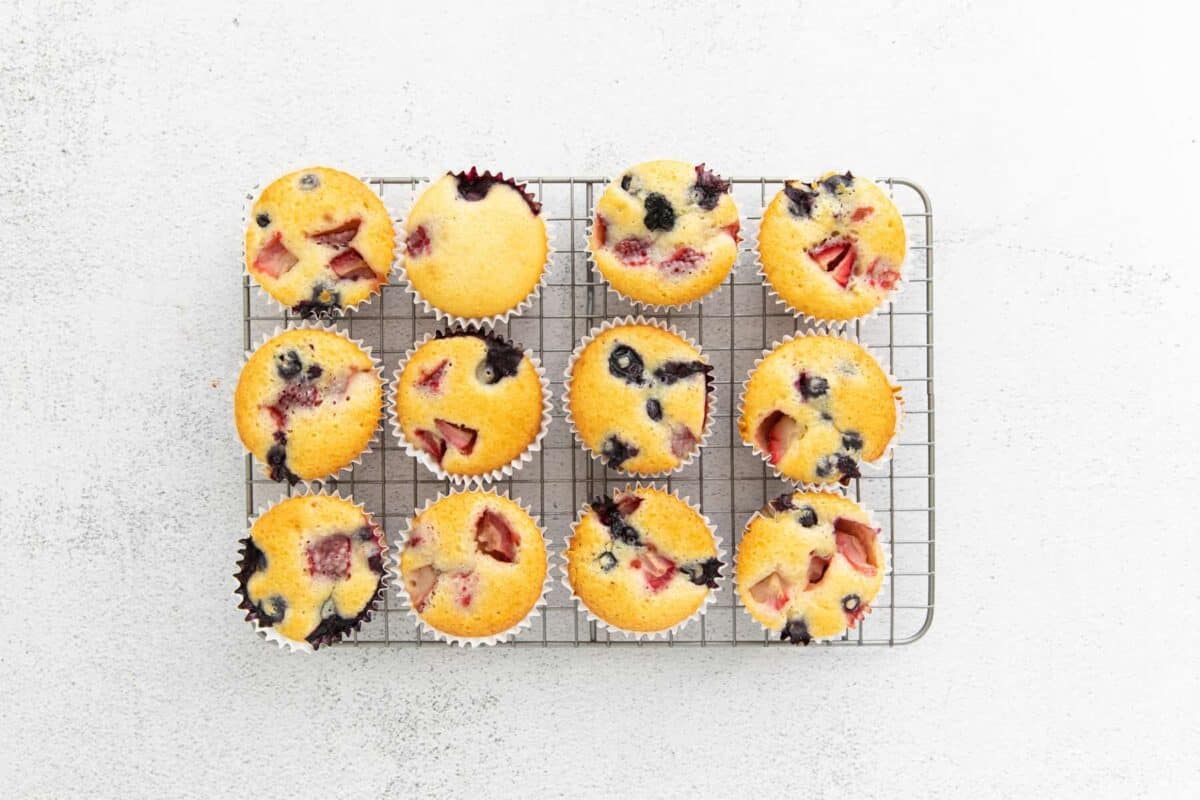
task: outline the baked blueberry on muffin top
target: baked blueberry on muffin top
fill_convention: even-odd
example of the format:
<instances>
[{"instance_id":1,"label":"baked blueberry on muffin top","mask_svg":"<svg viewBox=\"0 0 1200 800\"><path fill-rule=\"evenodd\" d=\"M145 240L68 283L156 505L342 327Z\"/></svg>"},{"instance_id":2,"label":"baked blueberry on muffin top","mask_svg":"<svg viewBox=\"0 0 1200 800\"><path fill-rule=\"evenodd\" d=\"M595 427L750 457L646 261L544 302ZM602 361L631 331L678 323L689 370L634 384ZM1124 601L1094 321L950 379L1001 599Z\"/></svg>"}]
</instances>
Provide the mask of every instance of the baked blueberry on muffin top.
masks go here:
<instances>
[{"instance_id":1,"label":"baked blueberry on muffin top","mask_svg":"<svg viewBox=\"0 0 1200 800\"><path fill-rule=\"evenodd\" d=\"M777 345L751 372L742 397L742 411L738 423L742 440L756 449L780 474L795 481L818 484L837 482L846 483L859 476L859 461L873 462L883 457L896 429L898 414L896 396L898 392L874 358L857 343L831 336L811 335L794 337Z\"/></svg>"},{"instance_id":2,"label":"baked blueberry on muffin top","mask_svg":"<svg viewBox=\"0 0 1200 800\"><path fill-rule=\"evenodd\" d=\"M292 644L316 648L342 639L370 617L384 580L385 537L372 518L352 502L336 495L299 495L281 501L256 520L243 544L242 558L237 572L239 607L247 611L246 618Z\"/></svg>"},{"instance_id":3,"label":"baked blueberry on muffin top","mask_svg":"<svg viewBox=\"0 0 1200 800\"><path fill-rule=\"evenodd\" d=\"M757 244L763 273L776 294L795 311L823 320L847 320L862 316L886 301L900 279L906 250L906 236L902 217L891 199L873 181L847 172L843 174L830 173L811 183L790 180L765 210Z\"/></svg>"},{"instance_id":4,"label":"baked blueberry on muffin top","mask_svg":"<svg viewBox=\"0 0 1200 800\"><path fill-rule=\"evenodd\" d=\"M630 168L608 186L597 203L588 247L599 270L617 292L637 302L665 306L686 304L707 294L723 281L736 262L739 225L738 210L730 193L730 184L700 164L695 166L679 161L650 161Z\"/></svg>"},{"instance_id":5,"label":"baked blueberry on muffin top","mask_svg":"<svg viewBox=\"0 0 1200 800\"><path fill-rule=\"evenodd\" d=\"M405 274L412 289L443 316L472 320L500 319L523 304L541 282L548 255L548 238L539 203L522 186L500 174L478 173L474 167L469 171L443 175L422 192L405 220L406 239Z\"/></svg>"},{"instance_id":6,"label":"baked blueberry on muffin top","mask_svg":"<svg viewBox=\"0 0 1200 800\"><path fill-rule=\"evenodd\" d=\"M534 443L542 429L545 401L542 382L531 356L495 333L468 327L439 333L419 346L397 374L394 424L401 439L423 454L428 467L455 477L486 477L515 461Z\"/></svg>"},{"instance_id":7,"label":"baked blueberry on muffin top","mask_svg":"<svg viewBox=\"0 0 1200 800\"><path fill-rule=\"evenodd\" d=\"M738 595L753 618L782 639L807 646L812 640L834 637L855 626L867 614L882 585L885 569L885 554L868 514L852 500L830 492L798 492L779 496L751 518L739 544L736 557L736 584Z\"/></svg>"},{"instance_id":8,"label":"baked blueberry on muffin top","mask_svg":"<svg viewBox=\"0 0 1200 800\"><path fill-rule=\"evenodd\" d=\"M652 322L625 320L611 326L603 326L578 348L569 367L566 401L571 420L582 443L611 468L634 474L648 475L669 472L683 465L697 451L706 432L711 408L711 367L698 348L669 329Z\"/></svg>"},{"instance_id":9,"label":"baked blueberry on muffin top","mask_svg":"<svg viewBox=\"0 0 1200 800\"><path fill-rule=\"evenodd\" d=\"M362 303L386 283L393 261L396 231L380 198L370 187L351 175L324 167L314 167L283 176L267 186L251 208L245 239L246 268L251 276L277 301L304 317L323 316Z\"/></svg>"}]
</instances>

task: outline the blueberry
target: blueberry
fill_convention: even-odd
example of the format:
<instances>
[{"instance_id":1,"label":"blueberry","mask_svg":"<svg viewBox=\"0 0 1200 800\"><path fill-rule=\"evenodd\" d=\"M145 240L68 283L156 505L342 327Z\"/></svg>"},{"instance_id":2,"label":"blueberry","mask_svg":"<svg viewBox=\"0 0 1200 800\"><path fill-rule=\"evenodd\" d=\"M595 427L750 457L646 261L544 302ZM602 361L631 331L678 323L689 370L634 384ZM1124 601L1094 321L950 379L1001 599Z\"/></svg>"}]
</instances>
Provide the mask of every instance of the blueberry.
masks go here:
<instances>
[{"instance_id":1,"label":"blueberry","mask_svg":"<svg viewBox=\"0 0 1200 800\"><path fill-rule=\"evenodd\" d=\"M292 380L300 374L303 368L299 355L295 350L290 350L276 355L276 369L279 376L285 380Z\"/></svg>"},{"instance_id":2,"label":"blueberry","mask_svg":"<svg viewBox=\"0 0 1200 800\"><path fill-rule=\"evenodd\" d=\"M287 480L289 484L294 485L301 480L286 465L287 452L284 446L280 444L275 444L268 450L267 461L270 468L269 473L270 479L276 481Z\"/></svg>"},{"instance_id":3,"label":"blueberry","mask_svg":"<svg viewBox=\"0 0 1200 800\"><path fill-rule=\"evenodd\" d=\"M825 456L818 461L815 467L815 474L820 478L824 478L828 477L832 474L834 467L833 457L829 456Z\"/></svg>"},{"instance_id":4,"label":"blueberry","mask_svg":"<svg viewBox=\"0 0 1200 800\"><path fill-rule=\"evenodd\" d=\"M307 369L306 374L310 380L314 380L320 377L323 373L323 368L316 364L313 364Z\"/></svg>"},{"instance_id":5,"label":"blueberry","mask_svg":"<svg viewBox=\"0 0 1200 800\"><path fill-rule=\"evenodd\" d=\"M785 493L770 501L768 505L772 509L777 512L784 512L795 508L793 498L790 493Z\"/></svg>"},{"instance_id":6,"label":"blueberry","mask_svg":"<svg viewBox=\"0 0 1200 800\"><path fill-rule=\"evenodd\" d=\"M620 182L620 186L623 191L629 192L631 187L632 175L628 174L623 175Z\"/></svg>"},{"instance_id":7,"label":"blueberry","mask_svg":"<svg viewBox=\"0 0 1200 800\"><path fill-rule=\"evenodd\" d=\"M657 421L661 420L663 415L661 403L656 399L649 399L646 404L646 412L650 419Z\"/></svg>"},{"instance_id":8,"label":"blueberry","mask_svg":"<svg viewBox=\"0 0 1200 800\"><path fill-rule=\"evenodd\" d=\"M367 562L369 570L373 573L378 575L382 575L384 571L382 552L376 552L368 558Z\"/></svg>"},{"instance_id":9,"label":"blueberry","mask_svg":"<svg viewBox=\"0 0 1200 800\"><path fill-rule=\"evenodd\" d=\"M665 385L670 385L696 374L707 373L711 368L700 360L688 362L680 361L667 362L654 371L654 378Z\"/></svg>"},{"instance_id":10,"label":"blueberry","mask_svg":"<svg viewBox=\"0 0 1200 800\"><path fill-rule=\"evenodd\" d=\"M675 212L671 204L664 195L657 193L650 193L645 200L646 213L644 217L644 223L647 230L670 231L675 227Z\"/></svg>"},{"instance_id":11,"label":"blueberry","mask_svg":"<svg viewBox=\"0 0 1200 800\"><path fill-rule=\"evenodd\" d=\"M718 205L721 195L728 192L730 188L730 182L722 179L714 173L705 169L702 164L696 167L697 181L691 188L691 197L702 209L711 211Z\"/></svg>"},{"instance_id":12,"label":"blueberry","mask_svg":"<svg viewBox=\"0 0 1200 800\"><path fill-rule=\"evenodd\" d=\"M612 538L632 546L640 545L641 541L639 532L624 520L615 501L609 496L605 495L595 498L590 504L597 517L602 524L609 528Z\"/></svg>"},{"instance_id":13,"label":"blueberry","mask_svg":"<svg viewBox=\"0 0 1200 800\"><path fill-rule=\"evenodd\" d=\"M804 505L798 509L797 519L801 526L805 528L809 528L815 526L819 520L815 509L808 505Z\"/></svg>"},{"instance_id":14,"label":"blueberry","mask_svg":"<svg viewBox=\"0 0 1200 800\"><path fill-rule=\"evenodd\" d=\"M802 619L795 619L788 621L781 632L780 639L784 641L790 641L794 644L802 644L807 645L813 640L807 628L806 622Z\"/></svg>"},{"instance_id":15,"label":"blueberry","mask_svg":"<svg viewBox=\"0 0 1200 800\"><path fill-rule=\"evenodd\" d=\"M313 289L310 300L302 301L293 307L292 311L304 318L322 318L331 316L333 311L340 306L340 292L329 289L323 284L317 284Z\"/></svg>"},{"instance_id":16,"label":"blueberry","mask_svg":"<svg viewBox=\"0 0 1200 800\"><path fill-rule=\"evenodd\" d=\"M325 644L330 644L340 640L355 628L358 620L354 618L345 618L335 612L324 618L305 639L316 649Z\"/></svg>"},{"instance_id":17,"label":"blueberry","mask_svg":"<svg viewBox=\"0 0 1200 800\"><path fill-rule=\"evenodd\" d=\"M798 218L811 218L813 202L817 197L818 193L790 185L785 185L783 191L789 200L788 209L791 214Z\"/></svg>"},{"instance_id":18,"label":"blueberry","mask_svg":"<svg viewBox=\"0 0 1200 800\"><path fill-rule=\"evenodd\" d=\"M821 186L827 191L835 194L840 187L848 187L852 184L854 179L852 173L848 172L842 175L833 175L821 181Z\"/></svg>"},{"instance_id":19,"label":"blueberry","mask_svg":"<svg viewBox=\"0 0 1200 800\"><path fill-rule=\"evenodd\" d=\"M484 336L487 349L484 359L478 366L476 370L476 376L482 382L488 384L495 384L504 378L516 375L523 357L523 353L513 345L497 337Z\"/></svg>"},{"instance_id":20,"label":"blueberry","mask_svg":"<svg viewBox=\"0 0 1200 800\"><path fill-rule=\"evenodd\" d=\"M252 575L267 569L267 557L252 539L246 539L244 545L244 551L239 574L239 579L247 579Z\"/></svg>"},{"instance_id":21,"label":"blueberry","mask_svg":"<svg viewBox=\"0 0 1200 800\"><path fill-rule=\"evenodd\" d=\"M271 626L282 621L286 613L288 606L286 599L281 596L273 595L263 600L257 607L260 623L265 626Z\"/></svg>"},{"instance_id":22,"label":"blueberry","mask_svg":"<svg viewBox=\"0 0 1200 800\"><path fill-rule=\"evenodd\" d=\"M599 565L603 572L607 572L616 567L618 562L615 556L612 552L606 551L601 553L598 559Z\"/></svg>"},{"instance_id":23,"label":"blueberry","mask_svg":"<svg viewBox=\"0 0 1200 800\"><path fill-rule=\"evenodd\" d=\"M857 431L844 431L842 437L842 443L844 448L848 450L861 450L864 444L862 436Z\"/></svg>"},{"instance_id":24,"label":"blueberry","mask_svg":"<svg viewBox=\"0 0 1200 800\"><path fill-rule=\"evenodd\" d=\"M299 183L300 188L307 191L317 188L321 182L315 173L307 173L300 178Z\"/></svg>"},{"instance_id":25,"label":"blueberry","mask_svg":"<svg viewBox=\"0 0 1200 800\"><path fill-rule=\"evenodd\" d=\"M473 169L467 173L461 173L456 176L458 196L464 200L473 202L483 200L497 180L487 173L480 175Z\"/></svg>"},{"instance_id":26,"label":"blueberry","mask_svg":"<svg viewBox=\"0 0 1200 800\"><path fill-rule=\"evenodd\" d=\"M846 455L838 455L836 463L837 469L842 475L842 479L843 483L848 483L849 479L862 477L861 476L857 461L851 457Z\"/></svg>"},{"instance_id":27,"label":"blueberry","mask_svg":"<svg viewBox=\"0 0 1200 800\"><path fill-rule=\"evenodd\" d=\"M687 575L692 583L702 586L707 586L711 588L717 588L716 580L720 577L720 570L724 563L716 558L710 558L700 562L695 562L680 566L680 571Z\"/></svg>"},{"instance_id":28,"label":"blueberry","mask_svg":"<svg viewBox=\"0 0 1200 800\"><path fill-rule=\"evenodd\" d=\"M841 603L845 612L855 612L861 605L861 599L856 593L843 597Z\"/></svg>"},{"instance_id":29,"label":"blueberry","mask_svg":"<svg viewBox=\"0 0 1200 800\"><path fill-rule=\"evenodd\" d=\"M611 374L627 382L637 384L642 383L644 371L644 363L640 355L633 348L623 344L618 344L611 352L608 361L609 370Z\"/></svg>"},{"instance_id":30,"label":"blueberry","mask_svg":"<svg viewBox=\"0 0 1200 800\"><path fill-rule=\"evenodd\" d=\"M821 419L826 422L833 422L833 417L830 413L826 412L821 412Z\"/></svg>"},{"instance_id":31,"label":"blueberry","mask_svg":"<svg viewBox=\"0 0 1200 800\"><path fill-rule=\"evenodd\" d=\"M640 450L636 447L625 442L618 437L614 435L609 437L604 443L601 454L605 459L608 467L616 469L620 467L624 462L638 454Z\"/></svg>"},{"instance_id":32,"label":"blueberry","mask_svg":"<svg viewBox=\"0 0 1200 800\"><path fill-rule=\"evenodd\" d=\"M806 372L802 371L795 385L805 400L825 395L829 389L828 381L823 377L812 375Z\"/></svg>"},{"instance_id":33,"label":"blueberry","mask_svg":"<svg viewBox=\"0 0 1200 800\"><path fill-rule=\"evenodd\" d=\"M266 228L270 223L270 218L268 214L264 213L259 213L256 217L256 222L260 228Z\"/></svg>"}]
</instances>

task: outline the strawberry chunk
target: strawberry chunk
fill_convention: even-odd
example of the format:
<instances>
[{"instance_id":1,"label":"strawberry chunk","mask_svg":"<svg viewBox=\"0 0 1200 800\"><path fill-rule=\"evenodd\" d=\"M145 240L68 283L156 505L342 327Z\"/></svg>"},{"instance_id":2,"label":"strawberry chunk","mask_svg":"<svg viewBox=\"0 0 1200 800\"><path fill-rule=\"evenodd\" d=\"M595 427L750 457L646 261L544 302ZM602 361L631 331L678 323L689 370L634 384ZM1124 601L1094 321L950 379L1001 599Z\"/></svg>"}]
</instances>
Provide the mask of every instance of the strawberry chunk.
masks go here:
<instances>
[{"instance_id":1,"label":"strawberry chunk","mask_svg":"<svg viewBox=\"0 0 1200 800\"><path fill-rule=\"evenodd\" d=\"M807 582L806 591L813 588L822 581L825 574L832 558L820 556L812 552L807 570Z\"/></svg>"},{"instance_id":2,"label":"strawberry chunk","mask_svg":"<svg viewBox=\"0 0 1200 800\"><path fill-rule=\"evenodd\" d=\"M832 273L835 280L843 288L848 284L857 256L857 250L853 240L843 237L834 237L807 251L808 255L826 271Z\"/></svg>"},{"instance_id":3,"label":"strawberry chunk","mask_svg":"<svg viewBox=\"0 0 1200 800\"><path fill-rule=\"evenodd\" d=\"M502 515L490 509L485 509L476 523L475 540L479 551L501 562L510 563L514 561L520 541L519 536Z\"/></svg>"},{"instance_id":4,"label":"strawberry chunk","mask_svg":"<svg viewBox=\"0 0 1200 800\"><path fill-rule=\"evenodd\" d=\"M601 214L596 214L595 220L594 231L598 246L603 247L607 241L607 224L605 219Z\"/></svg>"},{"instance_id":5,"label":"strawberry chunk","mask_svg":"<svg viewBox=\"0 0 1200 800\"><path fill-rule=\"evenodd\" d=\"M692 452L698 440L691 430L686 426L680 425L673 430L670 445L672 453L678 458L682 459Z\"/></svg>"},{"instance_id":6,"label":"strawberry chunk","mask_svg":"<svg viewBox=\"0 0 1200 800\"><path fill-rule=\"evenodd\" d=\"M282 241L282 234L278 231L259 251L253 263L253 268L274 278L278 278L290 270L298 263L298 259L289 251Z\"/></svg>"},{"instance_id":7,"label":"strawberry chunk","mask_svg":"<svg viewBox=\"0 0 1200 800\"><path fill-rule=\"evenodd\" d=\"M328 264L340 280L376 279L376 274L366 262L358 251L353 248L349 248L332 259Z\"/></svg>"},{"instance_id":8,"label":"strawberry chunk","mask_svg":"<svg viewBox=\"0 0 1200 800\"><path fill-rule=\"evenodd\" d=\"M856 258L857 252L855 248L850 247L845 258L843 258L833 271L832 275L840 287L845 288L847 285L851 276Z\"/></svg>"},{"instance_id":9,"label":"strawberry chunk","mask_svg":"<svg viewBox=\"0 0 1200 800\"><path fill-rule=\"evenodd\" d=\"M448 365L448 359L444 359L432 369L421 374L416 383L417 386L433 393L439 393L441 390L441 383L446 369Z\"/></svg>"},{"instance_id":10,"label":"strawberry chunk","mask_svg":"<svg viewBox=\"0 0 1200 800\"><path fill-rule=\"evenodd\" d=\"M613 249L620 260L627 266L644 266L649 263L649 255L650 241L631 237L618 242Z\"/></svg>"},{"instance_id":11,"label":"strawberry chunk","mask_svg":"<svg viewBox=\"0 0 1200 800\"><path fill-rule=\"evenodd\" d=\"M660 263L660 268L672 275L683 275L694 271L705 259L704 254L690 247L682 247L675 250L670 258Z\"/></svg>"},{"instance_id":12,"label":"strawberry chunk","mask_svg":"<svg viewBox=\"0 0 1200 800\"><path fill-rule=\"evenodd\" d=\"M797 432L798 426L795 420L783 412L776 409L759 424L755 438L756 443L760 450L768 455L770 463L775 464L779 463Z\"/></svg>"},{"instance_id":13,"label":"strawberry chunk","mask_svg":"<svg viewBox=\"0 0 1200 800\"><path fill-rule=\"evenodd\" d=\"M435 422L439 432L447 444L465 455L471 455L477 438L477 430L468 427L455 424L443 419L437 418Z\"/></svg>"},{"instance_id":14,"label":"strawberry chunk","mask_svg":"<svg viewBox=\"0 0 1200 800\"><path fill-rule=\"evenodd\" d=\"M772 573L749 588L749 594L755 601L765 605L769 605L777 611L781 610L789 602L789 585L777 571Z\"/></svg>"},{"instance_id":15,"label":"strawberry chunk","mask_svg":"<svg viewBox=\"0 0 1200 800\"><path fill-rule=\"evenodd\" d=\"M635 494L630 493L621 495L615 502L616 510L621 517L627 517L633 514L639 508L643 501L642 498Z\"/></svg>"},{"instance_id":16,"label":"strawberry chunk","mask_svg":"<svg viewBox=\"0 0 1200 800\"><path fill-rule=\"evenodd\" d=\"M311 234L307 237L321 245L337 248L341 248L349 245L356 235L361 223L361 218L355 218L333 228Z\"/></svg>"},{"instance_id":17,"label":"strawberry chunk","mask_svg":"<svg viewBox=\"0 0 1200 800\"><path fill-rule=\"evenodd\" d=\"M656 551L652 545L648 545L642 555L642 569L648 585L653 592L659 592L668 585L676 571L676 565L674 561Z\"/></svg>"},{"instance_id":18,"label":"strawberry chunk","mask_svg":"<svg viewBox=\"0 0 1200 800\"><path fill-rule=\"evenodd\" d=\"M740 241L740 222L735 222L723 227L722 230L725 232L734 240L735 244Z\"/></svg>"},{"instance_id":19,"label":"strawberry chunk","mask_svg":"<svg viewBox=\"0 0 1200 800\"><path fill-rule=\"evenodd\" d=\"M432 432L424 429L417 429L414 434L421 448L432 457L436 463L440 464L444 455L445 449L445 445L442 439Z\"/></svg>"},{"instance_id":20,"label":"strawberry chunk","mask_svg":"<svg viewBox=\"0 0 1200 800\"><path fill-rule=\"evenodd\" d=\"M351 571L351 539L342 533L325 537L307 545L306 552L309 575L319 576L335 580L349 578Z\"/></svg>"},{"instance_id":21,"label":"strawberry chunk","mask_svg":"<svg viewBox=\"0 0 1200 800\"><path fill-rule=\"evenodd\" d=\"M874 207L859 207L852 213L851 220L854 222L860 222L866 219L874 213Z\"/></svg>"},{"instance_id":22,"label":"strawberry chunk","mask_svg":"<svg viewBox=\"0 0 1200 800\"><path fill-rule=\"evenodd\" d=\"M416 569L409 571L404 577L405 586L414 607L418 612L423 610L438 581L438 573L432 565L424 565Z\"/></svg>"},{"instance_id":23,"label":"strawberry chunk","mask_svg":"<svg viewBox=\"0 0 1200 800\"><path fill-rule=\"evenodd\" d=\"M834 521L835 539L837 550L851 565L856 570L865 575L874 576L879 565L876 560L874 544L878 532L866 524L838 516Z\"/></svg>"},{"instance_id":24,"label":"strawberry chunk","mask_svg":"<svg viewBox=\"0 0 1200 800\"><path fill-rule=\"evenodd\" d=\"M418 226L413 232L409 234L406 240L406 248L407 254L411 257L419 257L427 254L430 249L430 240L426 229L422 226Z\"/></svg>"}]
</instances>

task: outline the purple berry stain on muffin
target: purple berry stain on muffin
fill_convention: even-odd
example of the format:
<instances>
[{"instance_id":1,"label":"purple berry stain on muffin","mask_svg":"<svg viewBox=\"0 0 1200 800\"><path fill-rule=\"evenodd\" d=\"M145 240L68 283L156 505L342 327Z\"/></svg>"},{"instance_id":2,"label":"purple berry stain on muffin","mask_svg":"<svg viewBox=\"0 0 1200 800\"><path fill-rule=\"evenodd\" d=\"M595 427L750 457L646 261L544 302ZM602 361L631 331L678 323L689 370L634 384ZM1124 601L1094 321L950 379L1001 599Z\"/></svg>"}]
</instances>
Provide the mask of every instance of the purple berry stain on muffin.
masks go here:
<instances>
[{"instance_id":1,"label":"purple berry stain on muffin","mask_svg":"<svg viewBox=\"0 0 1200 800\"><path fill-rule=\"evenodd\" d=\"M468 202L478 202L484 199L495 185L500 184L507 186L520 194L535 216L540 213L541 205L525 188L526 184L519 184L513 179L504 177L503 173L499 172L493 175L490 171L479 173L476 167L472 166L468 171L450 173L456 180L458 198Z\"/></svg>"}]
</instances>

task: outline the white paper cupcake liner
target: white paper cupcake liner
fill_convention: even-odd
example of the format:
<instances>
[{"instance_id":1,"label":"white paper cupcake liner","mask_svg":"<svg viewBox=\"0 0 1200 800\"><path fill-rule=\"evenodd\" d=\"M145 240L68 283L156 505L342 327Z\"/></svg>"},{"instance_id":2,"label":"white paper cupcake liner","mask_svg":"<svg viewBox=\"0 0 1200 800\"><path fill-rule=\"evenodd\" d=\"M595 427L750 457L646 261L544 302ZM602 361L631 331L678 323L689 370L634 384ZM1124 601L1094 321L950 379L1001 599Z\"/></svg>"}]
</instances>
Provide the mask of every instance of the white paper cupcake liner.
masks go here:
<instances>
[{"instance_id":1,"label":"white paper cupcake liner","mask_svg":"<svg viewBox=\"0 0 1200 800\"><path fill-rule=\"evenodd\" d=\"M881 541L879 550L883 553L883 563L879 568L882 575L880 587L860 619L853 626L848 625L839 633L821 637L813 636L809 644L840 641L860 629L870 615L877 608L877 602L887 591L891 577L891 560L888 547ZM737 603L746 611L746 615L757 625L770 635L773 643L778 644L782 627L768 627L753 617L743 597L737 580L738 570L738 561L741 551L740 543L755 520L763 516L763 511L773 498L770 498L764 508L756 511L745 523L733 559L731 583ZM796 492L838 495L851 501L866 514L869 526L877 531L877 538L881 536L882 528L876 521L873 511L861 502L828 486L798 485L780 494L790 496Z\"/></svg>"},{"instance_id":2,"label":"white paper cupcake liner","mask_svg":"<svg viewBox=\"0 0 1200 800\"><path fill-rule=\"evenodd\" d=\"M546 283L557 251L552 230L539 210L537 216L542 223L546 234L547 254L539 279L527 295L515 306L502 313L483 317L464 317L444 311L427 300L414 285L408 274L405 264L407 253L407 227L408 217L415 202L433 182L425 178L414 187L398 226L398 239L396 271L405 290L411 297L414 304L423 308L426 314L432 315L439 321L444 320L451 325L487 325L494 329L499 325L524 314L539 297ZM518 184L522 193L527 184ZM465 291L473 290L468 286Z\"/></svg>"},{"instance_id":3,"label":"white paper cupcake liner","mask_svg":"<svg viewBox=\"0 0 1200 800\"><path fill-rule=\"evenodd\" d=\"M618 473L635 478L660 478L675 474L689 466L703 450L711 434L717 406L717 394L713 377L714 368L701 346L685 333L671 325L652 318L647 318L639 314L636 318L629 315L605 321L590 330L575 348L568 360L564 376L563 391L563 403L565 418L576 442L580 444L591 457L597 459L606 468ZM644 472L608 467L601 454L596 451L586 442L576 426L571 409L570 395L573 372L576 361L589 344L604 332L625 325L649 325L675 335L693 347L700 355L700 359L711 368L705 374L707 406L704 426L695 448L676 466L668 470L657 472Z\"/></svg>"},{"instance_id":4,"label":"white paper cupcake liner","mask_svg":"<svg viewBox=\"0 0 1200 800\"><path fill-rule=\"evenodd\" d=\"M704 616L708 609L716 600L719 588L707 588L706 597L694 613L668 628L656 631L636 631L622 628L607 621L594 613L587 603L578 596L570 582L568 566L569 562L568 553L570 542L583 519L591 508L591 500L587 500L576 516L562 550L558 555L561 584L565 587L589 621L609 632L637 640L668 639L692 623ZM671 490L671 495L681 500L702 518L712 537L716 550L716 558L722 562L723 575L719 577L718 582L731 580L729 572L732 568L723 545L723 541L709 517L686 496L681 497ZM612 494L659 488L652 485L639 483L612 490Z\"/></svg>"},{"instance_id":5,"label":"white paper cupcake liner","mask_svg":"<svg viewBox=\"0 0 1200 800\"><path fill-rule=\"evenodd\" d=\"M245 351L242 370L253 353L274 338L287 331L301 329L326 331L337 335L358 347L369 357L373 365L373 370L380 384L382 396L378 420L373 433L366 446L359 455L347 464L331 474L308 480L302 479L295 485L302 486L313 484L321 486L339 482L342 476L361 465L363 458L373 452L375 439L381 439L384 432L384 416L387 386L383 373L383 364L373 355L372 348L359 339L354 339L337 327L331 321L317 320L299 320L287 326L277 325L273 332L264 334L258 344L251 350ZM252 456L262 472L269 476L269 465L259 459L242 443L243 452ZM236 397L237 382L234 382L234 392ZM282 485L287 485L287 481L277 481Z\"/></svg>"},{"instance_id":6,"label":"white paper cupcake liner","mask_svg":"<svg viewBox=\"0 0 1200 800\"><path fill-rule=\"evenodd\" d=\"M734 279L743 245L746 241L746 221L736 200L730 193L738 214L739 234L735 239L735 255L734 260L727 273L716 285L697 298L676 303L655 303L634 298L621 292L614 287L601 270L592 247L592 234L595 224L595 208L591 209L591 215L586 224L584 240L587 256L595 267L595 274L602 278L608 292L618 299L636 305L644 312L654 314L666 314L685 310L711 296L729 281ZM597 197L596 203L614 182L610 179Z\"/></svg>"},{"instance_id":7,"label":"white paper cupcake liner","mask_svg":"<svg viewBox=\"0 0 1200 800\"><path fill-rule=\"evenodd\" d=\"M407 454L414 458L440 479L450 481L459 487L480 486L510 477L526 463L532 461L534 454L540 451L551 424L553 406L549 380L539 359L528 349L523 350L524 355L529 358L539 378L542 395L542 414L539 430L534 439L519 455L505 465L478 475L464 475L449 473L424 450L409 440L405 435L399 418L398 405L398 393L400 377L410 360L421 347L438 337L439 332L430 332L408 349L393 374L392 380L387 387L387 412L393 433ZM505 337L474 325L463 326L464 330L478 330L483 336L493 336L513 343Z\"/></svg>"},{"instance_id":8,"label":"white paper cupcake liner","mask_svg":"<svg viewBox=\"0 0 1200 800\"><path fill-rule=\"evenodd\" d=\"M245 612L245 618L259 636L291 652L314 653L318 648L306 641L296 641L282 636L274 627L261 624L249 608L249 596L245 592L239 575L245 556L245 547L251 537L254 526L260 519L279 504L297 497L314 496L330 496L349 501L362 512L378 535L381 548L381 562L384 568L377 589L349 632L343 636L341 640L319 645L321 647L334 646L349 639L380 610L379 602L383 599L391 578L390 553L384 528L366 508L351 496L321 488L316 490L303 485L297 493L279 498L259 508L256 514L248 520L245 537L239 541L238 573L232 575L237 582L233 594L238 601L238 609Z\"/></svg>"},{"instance_id":9,"label":"white paper cupcake liner","mask_svg":"<svg viewBox=\"0 0 1200 800\"><path fill-rule=\"evenodd\" d=\"M772 471L774 475L789 486L807 487L811 490L829 489L841 485L835 480L825 483L802 482L784 475L756 445L741 438L740 422L744 414L744 404L750 378L766 358L779 347L795 339L811 336L825 336L843 339L862 347L875 361L883 372L886 380L893 390L892 397L896 407L896 422L891 436L879 458L870 461L858 460L859 467L867 467L866 473L875 473L882 469L893 457L895 448L900 439L905 421L902 388L889 369L872 348L861 343L846 330L816 330L809 332L797 332L775 340L755 361L742 383L736 410L736 418L731 422L738 427L738 438L742 440L743 445L750 448Z\"/></svg>"},{"instance_id":10,"label":"white paper cupcake liner","mask_svg":"<svg viewBox=\"0 0 1200 800\"><path fill-rule=\"evenodd\" d=\"M392 260L384 280L376 286L374 290L357 303L333 308L319 316L304 318L270 294L250 271L248 265L248 254L245 249L245 235L250 222L251 210L266 186L280 177L322 165L308 164L285 170L266 184L260 183L251 188L243 197L240 235L242 244L242 273L254 287L260 297L283 313L293 315L297 320L334 322L348 317L349 313L358 309L381 295L384 287L388 285L397 271L399 259L403 249L401 238L402 229L395 209L380 196L393 228L395 239ZM360 172L325 166L352 175L377 194L376 188Z\"/></svg>"},{"instance_id":11,"label":"white paper cupcake liner","mask_svg":"<svg viewBox=\"0 0 1200 800\"><path fill-rule=\"evenodd\" d=\"M758 237L758 229L769 205L783 191L782 187L762 207L759 213L759 219L755 227L755 238L752 249L757 275L770 296L776 304L782 306L804 324L812 328L831 331L841 330L855 323L865 323L883 313L886 308L893 307L904 290L909 270L908 230L905 230L905 256L899 271L900 276L883 300L869 311L859 316L848 319L836 320L827 319L801 311L795 308L782 297L774 285L768 278L762 263ZM872 179L888 197L894 204L891 195L878 180Z\"/></svg>"},{"instance_id":12,"label":"white paper cupcake liner","mask_svg":"<svg viewBox=\"0 0 1200 800\"><path fill-rule=\"evenodd\" d=\"M418 636L423 632L427 632L437 640L461 647L491 646L510 640L532 626L534 620L542 614L552 579L551 570L551 553L549 540L538 516L519 498L500 493L496 487L491 487L452 491L448 493L439 492L435 498L428 499L421 508L413 513L406 522L404 531L399 534L392 558L392 573L396 577L395 586L396 595L407 615L415 624ZM438 502L453 495L467 492L480 492L512 500L526 512L534 522L542 538L546 558L545 573L540 594L528 613L514 625L503 631L485 637L463 637L445 632L426 622L416 610L406 588L400 563L401 555L412 532L413 522Z\"/></svg>"}]
</instances>

